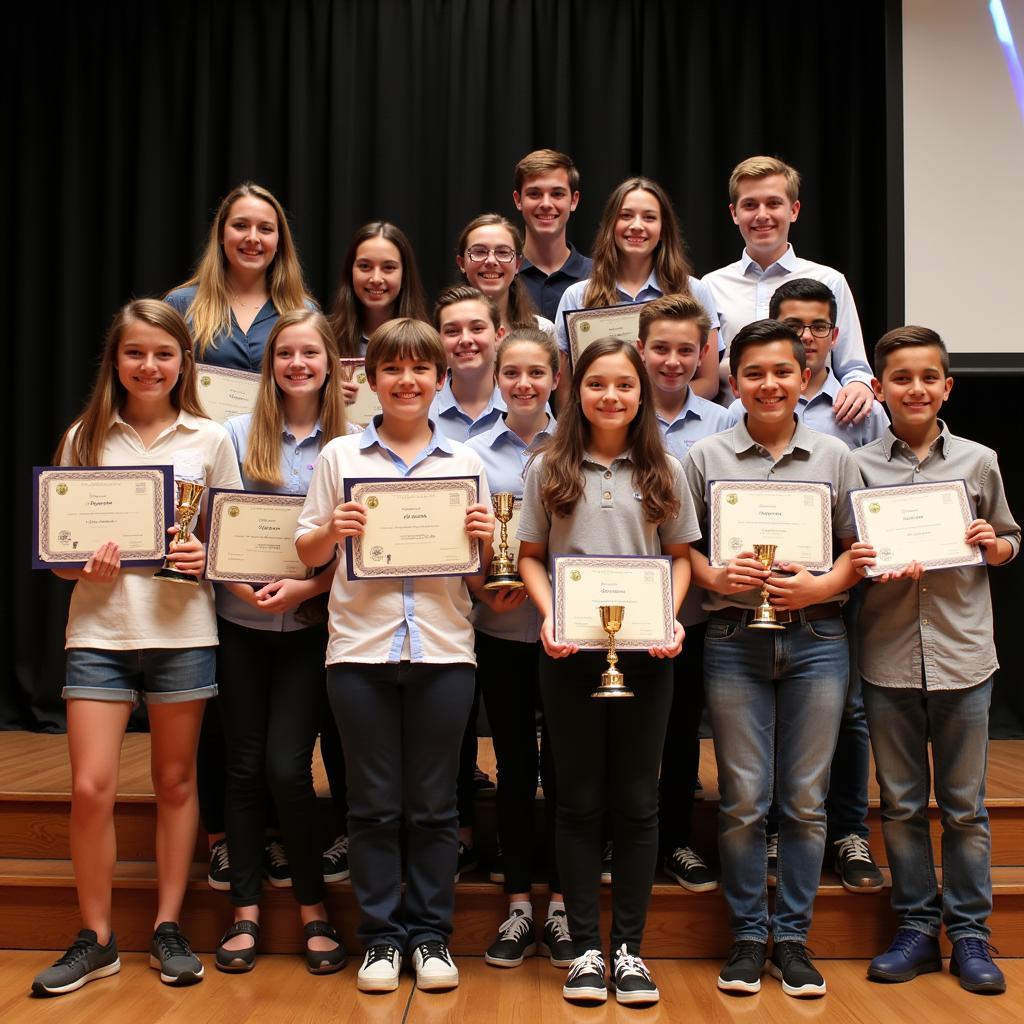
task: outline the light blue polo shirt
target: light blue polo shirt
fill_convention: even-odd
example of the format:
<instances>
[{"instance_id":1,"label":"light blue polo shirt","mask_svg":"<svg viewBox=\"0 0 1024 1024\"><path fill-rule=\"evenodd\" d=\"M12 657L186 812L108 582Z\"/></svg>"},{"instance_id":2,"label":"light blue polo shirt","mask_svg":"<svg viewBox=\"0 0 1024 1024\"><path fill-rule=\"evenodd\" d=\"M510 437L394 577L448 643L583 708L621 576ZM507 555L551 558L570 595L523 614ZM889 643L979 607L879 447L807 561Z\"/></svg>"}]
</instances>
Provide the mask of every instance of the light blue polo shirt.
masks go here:
<instances>
[{"instance_id":1,"label":"light blue polo shirt","mask_svg":"<svg viewBox=\"0 0 1024 1024\"><path fill-rule=\"evenodd\" d=\"M466 442L471 438L486 432L500 419L507 408L499 390L495 387L488 405L475 420L464 411L453 394L450 374L442 389L433 400L429 413L429 418L436 426L436 430L450 441Z\"/></svg>"}]
</instances>

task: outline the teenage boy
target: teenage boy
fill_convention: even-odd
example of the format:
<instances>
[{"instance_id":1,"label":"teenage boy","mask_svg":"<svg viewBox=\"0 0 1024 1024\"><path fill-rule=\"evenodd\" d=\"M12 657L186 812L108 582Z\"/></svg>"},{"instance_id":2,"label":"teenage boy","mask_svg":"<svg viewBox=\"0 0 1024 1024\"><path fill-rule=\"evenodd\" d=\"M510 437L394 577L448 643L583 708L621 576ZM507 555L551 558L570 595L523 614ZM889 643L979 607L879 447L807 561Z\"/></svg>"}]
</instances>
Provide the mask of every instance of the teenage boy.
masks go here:
<instances>
[{"instance_id":1,"label":"teenage boy","mask_svg":"<svg viewBox=\"0 0 1024 1024\"><path fill-rule=\"evenodd\" d=\"M659 785L659 846L664 870L685 889L699 892L717 889L717 876L691 845L692 815L700 752L699 730L704 704L703 679L703 645L706 616L701 607L703 593L692 585L681 608L679 620L688 632L683 652L674 662L674 686ZM695 394L689 386L703 359L708 359L710 320L702 304L691 296L669 295L648 303L640 313L638 348L650 378L657 419L667 451L682 462L694 441L729 427L729 412Z\"/></svg>"},{"instance_id":2,"label":"teenage boy","mask_svg":"<svg viewBox=\"0 0 1024 1024\"><path fill-rule=\"evenodd\" d=\"M729 179L730 213L746 245L739 261L709 273L703 279L714 294L720 325L720 337L725 347L722 369L723 379L728 365L727 358L732 339L744 325L769 315L770 297L776 288L791 277L809 277L824 282L837 298L838 314L835 321L839 330L838 342L832 354L832 366L841 386L835 401L836 418L842 423L859 421L867 415L873 403L871 376L854 299L844 276L832 268L797 257L788 238L791 224L796 221L800 211L799 191L800 177L795 169L774 157L754 156L736 165Z\"/></svg>"},{"instance_id":3,"label":"teenage boy","mask_svg":"<svg viewBox=\"0 0 1024 1024\"><path fill-rule=\"evenodd\" d=\"M579 203L579 172L568 155L549 149L540 149L527 154L516 165L513 201L523 216L526 235L523 261L518 277L525 285L538 311L550 321L554 321L560 299L568 286L591 276L592 261L578 252L566 239L568 219Z\"/></svg>"},{"instance_id":4,"label":"teenage boy","mask_svg":"<svg viewBox=\"0 0 1024 1024\"><path fill-rule=\"evenodd\" d=\"M984 802L990 697L997 660L993 639L991 601L987 575L981 565L924 573L921 563L913 562L868 584L860 623L861 635L871 640L860 649L865 701L880 790L883 834L892 876L892 905L901 921L890 948L870 962L869 978L898 983L942 968L938 934L942 923L953 946L950 969L967 991L997 994L1006 990L1004 975L990 958L988 918L992 910L990 829ZM963 480L976 516L965 531L965 543L978 546L987 565L1003 565L1018 554L1021 532L1008 507L995 451L952 433L938 415L952 388L947 350L939 335L926 327L904 326L886 333L875 347L875 393L887 406L893 423L881 439L853 453L868 487ZM938 893L929 832L929 740L936 798L942 819L942 892ZM857 568L873 564L877 553L866 543L856 543L852 553Z\"/></svg>"},{"instance_id":5,"label":"teenage boy","mask_svg":"<svg viewBox=\"0 0 1024 1024\"><path fill-rule=\"evenodd\" d=\"M711 716L720 783L719 846L723 886L734 944L717 980L720 990L735 993L759 992L769 931L775 942L768 970L781 981L786 995L811 998L825 994L825 982L808 957L805 945L822 864L826 834L824 805L829 773L848 685L848 645L840 607L856 575L845 551L824 574L813 575L797 563L778 562L766 571L751 550L740 551L724 565L712 567L706 554L691 546L693 580L706 591L705 696ZM747 415L732 428L695 442L683 465L697 516L707 517L707 484L715 480L829 481L833 537L847 548L855 536L848 494L862 483L849 449L837 439L811 430L795 417L796 405L809 376L801 339L789 328L775 320L762 320L746 326L734 338L730 353L730 386L743 403ZM774 785L779 809L778 884L773 918L768 919L765 825ZM764 584L782 629L748 629Z\"/></svg>"}]
</instances>

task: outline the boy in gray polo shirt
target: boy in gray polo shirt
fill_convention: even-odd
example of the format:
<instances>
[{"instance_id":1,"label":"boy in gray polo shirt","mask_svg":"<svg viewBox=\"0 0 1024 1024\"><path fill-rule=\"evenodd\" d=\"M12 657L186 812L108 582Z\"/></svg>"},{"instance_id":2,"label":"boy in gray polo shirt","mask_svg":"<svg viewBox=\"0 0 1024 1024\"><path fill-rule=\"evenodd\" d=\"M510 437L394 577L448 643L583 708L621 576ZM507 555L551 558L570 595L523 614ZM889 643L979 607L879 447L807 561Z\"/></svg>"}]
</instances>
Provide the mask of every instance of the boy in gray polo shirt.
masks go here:
<instances>
[{"instance_id":1,"label":"boy in gray polo shirt","mask_svg":"<svg viewBox=\"0 0 1024 1024\"><path fill-rule=\"evenodd\" d=\"M890 948L871 961L869 978L897 983L942 968L937 935L943 922L953 946L950 968L967 991L989 993L1005 992L1005 978L989 956L987 920L992 908L989 823L984 803L989 707L996 660L987 574L980 565L924 573L921 563L914 562L869 584L860 620L861 662L865 701L880 790L884 839L893 878L892 905L901 922ZM951 433L938 415L952 387L947 350L939 335L926 327L905 326L886 333L876 346L874 391L888 407L893 426L879 439L853 453L868 487L963 480L977 516L967 527L965 543L979 546L988 566L1009 562L1020 549L1020 530L1008 509L995 451ZM934 768L934 791L942 814L942 894L938 894L928 824L929 740ZM857 568L873 565L877 553L868 543L856 543L852 552Z\"/></svg>"}]
</instances>

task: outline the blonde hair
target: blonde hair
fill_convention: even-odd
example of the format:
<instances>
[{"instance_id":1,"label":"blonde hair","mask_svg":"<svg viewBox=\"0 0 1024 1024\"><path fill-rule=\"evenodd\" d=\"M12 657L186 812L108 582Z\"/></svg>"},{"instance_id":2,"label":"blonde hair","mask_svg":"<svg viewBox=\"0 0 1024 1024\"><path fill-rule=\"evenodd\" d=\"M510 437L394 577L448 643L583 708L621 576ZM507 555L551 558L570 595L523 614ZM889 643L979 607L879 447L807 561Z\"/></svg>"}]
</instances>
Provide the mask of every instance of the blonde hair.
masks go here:
<instances>
[{"instance_id":1,"label":"blonde hair","mask_svg":"<svg viewBox=\"0 0 1024 1024\"><path fill-rule=\"evenodd\" d=\"M225 269L226 261L222 246L223 231L232 206L239 198L250 197L266 202L274 209L278 227L277 251L267 273L268 290L271 302L278 311L300 308L312 301L304 282L300 265L283 207L270 190L251 182L243 182L224 197L211 224L206 246L193 276L177 288L196 286L196 293L186 312L191 328L199 360L203 359L209 347L216 347L216 339L231 330L231 310Z\"/></svg>"},{"instance_id":2,"label":"blonde hair","mask_svg":"<svg viewBox=\"0 0 1024 1024\"><path fill-rule=\"evenodd\" d=\"M320 390L320 404L318 416L320 428L319 448L346 432L346 420L343 393L332 379L331 372L338 364L338 347L327 319L319 312L307 309L297 309L283 313L273 326L263 353L259 393L252 416L246 454L241 468L247 477L272 486L281 486L284 481L281 472L281 438L285 426L283 395L274 377L274 361L277 341L287 328L307 324L315 330L323 343L327 359L327 376Z\"/></svg>"},{"instance_id":3,"label":"blonde hair","mask_svg":"<svg viewBox=\"0 0 1024 1024\"><path fill-rule=\"evenodd\" d=\"M792 203L799 199L800 176L797 170L776 157L759 155L748 158L736 165L729 178L729 189L730 201L733 205L738 201L740 183L745 180L759 179L775 175L784 176L787 199Z\"/></svg>"}]
</instances>

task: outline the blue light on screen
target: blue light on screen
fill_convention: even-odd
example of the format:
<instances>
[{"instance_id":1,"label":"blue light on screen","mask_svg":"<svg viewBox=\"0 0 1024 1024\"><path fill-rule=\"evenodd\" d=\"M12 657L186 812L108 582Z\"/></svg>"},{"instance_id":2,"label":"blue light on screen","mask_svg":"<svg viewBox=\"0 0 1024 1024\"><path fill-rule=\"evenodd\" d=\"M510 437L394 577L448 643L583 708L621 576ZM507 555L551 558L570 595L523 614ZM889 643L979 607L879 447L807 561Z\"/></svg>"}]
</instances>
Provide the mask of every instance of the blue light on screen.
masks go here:
<instances>
[{"instance_id":1,"label":"blue light on screen","mask_svg":"<svg viewBox=\"0 0 1024 1024\"><path fill-rule=\"evenodd\" d=\"M1011 30L1003 5L1002 0L990 0L989 9L993 22L996 36L1003 51L1019 110L1024 119L1024 73Z\"/></svg>"}]
</instances>

